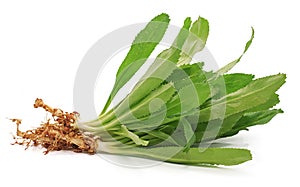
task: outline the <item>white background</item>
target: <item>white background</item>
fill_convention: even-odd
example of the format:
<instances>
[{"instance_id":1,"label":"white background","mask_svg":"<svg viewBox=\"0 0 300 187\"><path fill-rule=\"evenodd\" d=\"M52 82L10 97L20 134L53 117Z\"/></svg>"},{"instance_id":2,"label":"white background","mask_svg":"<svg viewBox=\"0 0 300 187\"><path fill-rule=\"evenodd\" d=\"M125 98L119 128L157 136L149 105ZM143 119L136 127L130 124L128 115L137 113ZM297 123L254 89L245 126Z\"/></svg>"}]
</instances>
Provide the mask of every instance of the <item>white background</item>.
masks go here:
<instances>
[{"instance_id":1,"label":"white background","mask_svg":"<svg viewBox=\"0 0 300 187\"><path fill-rule=\"evenodd\" d=\"M30 1L0 1L0 83L1 88L0 107L0 186L64 186L130 186L194 186L252 186L271 185L299 186L298 172L299 168L299 125L298 118L299 114L298 75L300 32L299 19L300 15L296 1L287 0L283 1L259 1L253 0L235 1L231 0L211 1L192 0L176 1L157 0L145 1L138 0L102 1ZM60 152L44 156L40 150L35 148L24 151L23 147L9 145L13 141L10 134L15 130L6 117L16 117L24 119L24 123L34 126L43 120L44 112L32 109L33 100L38 96L51 105L72 111L72 102L74 77L81 60L87 51L95 42L106 34L122 26L147 21L164 11L170 15L172 24L181 26L185 17L190 16L195 19L200 15L208 19L210 23L210 35L207 44L220 66L237 57L242 51L245 41L249 38L251 25L255 28L256 34L252 46L241 62L233 71L238 72L252 73L259 77L280 72L287 73L287 82L279 92L281 99L280 107L284 109L285 113L277 116L268 125L253 127L247 132L240 133L238 138L252 150L254 160L238 166L215 168L194 167L166 164L144 169L135 169L117 166L106 161L97 156ZM112 83L114 72L110 72L111 76L105 80L100 80L95 90L103 90L99 107L101 107Z\"/></svg>"}]
</instances>

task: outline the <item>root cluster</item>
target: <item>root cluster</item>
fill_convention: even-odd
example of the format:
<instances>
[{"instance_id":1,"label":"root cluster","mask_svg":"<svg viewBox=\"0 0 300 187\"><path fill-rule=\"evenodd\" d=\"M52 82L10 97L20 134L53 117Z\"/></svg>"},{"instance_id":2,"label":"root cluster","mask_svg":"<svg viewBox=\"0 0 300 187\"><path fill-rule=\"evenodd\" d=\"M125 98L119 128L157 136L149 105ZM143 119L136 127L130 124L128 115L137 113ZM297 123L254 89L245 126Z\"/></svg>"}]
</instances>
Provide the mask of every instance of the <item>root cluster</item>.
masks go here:
<instances>
[{"instance_id":1,"label":"root cluster","mask_svg":"<svg viewBox=\"0 0 300 187\"><path fill-rule=\"evenodd\" d=\"M88 135L79 130L76 125L79 114L76 112L69 113L57 108L52 108L44 103L42 99L36 99L34 104L34 108L42 108L46 111L52 114L52 119L47 119L47 121L42 123L40 127L22 132L19 127L21 123L21 119L11 119L11 121L15 123L17 127L17 130L14 144L25 145L26 149L30 146L38 146L40 145L47 149L43 152L46 154L51 151L68 150L76 152L82 152L92 154L96 153L97 145L97 138L91 135Z\"/></svg>"}]
</instances>

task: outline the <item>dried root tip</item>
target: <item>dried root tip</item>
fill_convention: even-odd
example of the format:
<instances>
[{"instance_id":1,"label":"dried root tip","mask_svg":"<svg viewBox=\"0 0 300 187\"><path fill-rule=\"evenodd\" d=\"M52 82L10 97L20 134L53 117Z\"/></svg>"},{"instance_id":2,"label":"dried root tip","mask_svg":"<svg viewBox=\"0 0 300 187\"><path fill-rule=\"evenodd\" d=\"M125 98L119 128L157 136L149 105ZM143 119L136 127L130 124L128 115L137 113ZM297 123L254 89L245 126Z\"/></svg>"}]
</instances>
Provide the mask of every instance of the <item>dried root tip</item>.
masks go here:
<instances>
[{"instance_id":1,"label":"dried root tip","mask_svg":"<svg viewBox=\"0 0 300 187\"><path fill-rule=\"evenodd\" d=\"M46 148L45 154L49 153L50 151L69 150L76 152L82 152L91 154L95 153L98 146L97 143L97 138L91 135L85 134L78 129L75 125L78 117L78 113L76 112L69 113L57 108L52 108L45 104L42 99L36 99L34 106L36 108L40 107L52 114L53 122L50 122L50 119L39 127L34 129L23 132L19 130L19 126L21 123L21 119L11 119L11 121L15 123L17 127L17 131L15 139L16 140L15 144L24 145L26 146L26 150L30 146L36 146L40 145Z\"/></svg>"},{"instance_id":2,"label":"dried root tip","mask_svg":"<svg viewBox=\"0 0 300 187\"><path fill-rule=\"evenodd\" d=\"M73 112L71 113L65 112L62 110L58 108L53 108L45 104L42 99L37 98L35 101L34 106L34 108L42 108L46 111L52 114L53 119L60 124L66 126L75 125L77 119L79 115L79 113L77 112Z\"/></svg>"},{"instance_id":3,"label":"dried root tip","mask_svg":"<svg viewBox=\"0 0 300 187\"><path fill-rule=\"evenodd\" d=\"M20 119L10 119L12 122L16 123L17 127L18 126L21 124L22 120Z\"/></svg>"}]
</instances>

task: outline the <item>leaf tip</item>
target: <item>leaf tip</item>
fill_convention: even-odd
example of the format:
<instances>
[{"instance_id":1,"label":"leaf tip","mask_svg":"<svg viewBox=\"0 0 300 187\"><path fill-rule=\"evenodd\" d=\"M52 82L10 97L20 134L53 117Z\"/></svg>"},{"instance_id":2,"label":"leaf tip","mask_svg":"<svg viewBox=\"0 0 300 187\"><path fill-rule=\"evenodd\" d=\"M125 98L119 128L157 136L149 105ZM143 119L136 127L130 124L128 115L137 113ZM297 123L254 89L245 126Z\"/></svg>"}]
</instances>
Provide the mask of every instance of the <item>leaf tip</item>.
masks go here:
<instances>
[{"instance_id":1,"label":"leaf tip","mask_svg":"<svg viewBox=\"0 0 300 187\"><path fill-rule=\"evenodd\" d=\"M278 113L283 113L285 112L281 109L278 109Z\"/></svg>"},{"instance_id":2,"label":"leaf tip","mask_svg":"<svg viewBox=\"0 0 300 187\"><path fill-rule=\"evenodd\" d=\"M253 157L251 151L247 149L236 149L242 152L241 153L240 157L237 157L237 159L235 163L232 164L235 165L236 165L244 163L253 159Z\"/></svg>"},{"instance_id":3,"label":"leaf tip","mask_svg":"<svg viewBox=\"0 0 300 187\"><path fill-rule=\"evenodd\" d=\"M255 34L255 30L253 26L251 26L252 34L253 38Z\"/></svg>"},{"instance_id":4,"label":"leaf tip","mask_svg":"<svg viewBox=\"0 0 300 187\"><path fill-rule=\"evenodd\" d=\"M170 19L168 14L166 13L162 13L158 15L151 20L154 21L167 21L167 23Z\"/></svg>"}]
</instances>

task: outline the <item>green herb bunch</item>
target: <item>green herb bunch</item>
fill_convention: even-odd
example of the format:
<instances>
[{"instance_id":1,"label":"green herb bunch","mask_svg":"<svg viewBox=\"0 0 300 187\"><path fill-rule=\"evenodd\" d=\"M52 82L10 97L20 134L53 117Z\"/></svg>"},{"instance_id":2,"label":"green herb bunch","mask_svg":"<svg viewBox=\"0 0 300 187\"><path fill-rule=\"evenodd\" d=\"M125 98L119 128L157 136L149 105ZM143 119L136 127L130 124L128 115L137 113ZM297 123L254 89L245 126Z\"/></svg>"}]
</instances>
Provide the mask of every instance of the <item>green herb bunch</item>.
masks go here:
<instances>
[{"instance_id":1,"label":"green herb bunch","mask_svg":"<svg viewBox=\"0 0 300 187\"><path fill-rule=\"evenodd\" d=\"M247 130L251 126L268 123L276 114L284 112L280 109L272 109L280 100L275 92L285 83L286 75L281 73L257 79L252 74L234 73L228 73L240 60L251 44L254 37L253 27L250 40L246 43L245 48L241 56L224 67L216 71L204 71L205 62L197 62L191 63L194 55L204 49L209 32L209 24L207 20L201 17L192 23L191 18L186 18L180 31L171 46L161 52L127 96L115 106L111 106L112 101L120 89L126 84L148 59L155 48L159 44L167 29L170 20L168 15L164 13L153 18L135 38L127 55L117 71L115 83L110 95L102 112L97 119L89 122L79 123L80 129L91 133L100 139L98 151L107 153L140 157L176 163L192 165L236 165L252 159L251 153L248 149L220 147L214 140L235 135L242 130Z\"/></svg>"}]
</instances>

